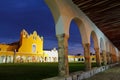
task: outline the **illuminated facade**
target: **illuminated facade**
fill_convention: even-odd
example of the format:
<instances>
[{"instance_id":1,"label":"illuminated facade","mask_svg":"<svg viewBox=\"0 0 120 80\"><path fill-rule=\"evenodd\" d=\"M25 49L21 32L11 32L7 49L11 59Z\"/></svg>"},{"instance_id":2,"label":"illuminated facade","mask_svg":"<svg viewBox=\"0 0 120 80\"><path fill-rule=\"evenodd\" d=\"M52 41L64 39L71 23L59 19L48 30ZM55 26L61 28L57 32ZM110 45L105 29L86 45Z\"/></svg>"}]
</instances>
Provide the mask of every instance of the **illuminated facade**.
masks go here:
<instances>
[{"instance_id":1,"label":"illuminated facade","mask_svg":"<svg viewBox=\"0 0 120 80\"><path fill-rule=\"evenodd\" d=\"M44 50L44 62L58 62L58 50L57 52L56 48L52 49L51 51L49 50ZM85 60L84 56L82 55L68 55L68 61L71 62L84 62ZM90 59L91 57L90 61L91 59L91 62L96 62L96 56L95 55L91 55Z\"/></svg>"},{"instance_id":2,"label":"illuminated facade","mask_svg":"<svg viewBox=\"0 0 120 80\"><path fill-rule=\"evenodd\" d=\"M0 63L5 63L14 62L12 61L17 62L38 62L43 59L43 37L39 37L39 36L36 31L32 32L34 33L29 35L27 32L28 31L22 30L21 32L20 39L19 41L14 43L8 44L0 44Z\"/></svg>"},{"instance_id":3,"label":"illuminated facade","mask_svg":"<svg viewBox=\"0 0 120 80\"><path fill-rule=\"evenodd\" d=\"M32 32L34 33L29 35L27 32L28 31L23 30L21 31L20 40L17 42L16 42L9 44L0 44L0 63L11 63L16 62L14 63L27 62L58 62L58 51L55 49L57 48L55 48L51 50L43 50L43 37L39 37L39 36L36 31ZM68 61L71 62L84 62L85 60L84 56L78 56L72 55L68 55ZM95 56L91 56L91 62L96 62L96 58Z\"/></svg>"},{"instance_id":4,"label":"illuminated facade","mask_svg":"<svg viewBox=\"0 0 120 80\"><path fill-rule=\"evenodd\" d=\"M79 56L71 55L68 56L68 61L71 62L85 62L85 59L83 55ZM90 58L90 59L92 63L96 62L96 56L95 55L91 55Z\"/></svg>"}]
</instances>

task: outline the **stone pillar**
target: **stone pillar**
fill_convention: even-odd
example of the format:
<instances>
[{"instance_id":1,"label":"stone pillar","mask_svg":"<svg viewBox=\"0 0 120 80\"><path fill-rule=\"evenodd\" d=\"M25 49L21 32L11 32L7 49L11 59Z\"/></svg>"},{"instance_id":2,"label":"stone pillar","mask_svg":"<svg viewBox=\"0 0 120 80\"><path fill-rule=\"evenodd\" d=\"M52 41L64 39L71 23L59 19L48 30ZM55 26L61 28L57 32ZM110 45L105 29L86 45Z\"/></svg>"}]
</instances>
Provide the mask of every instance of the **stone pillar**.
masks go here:
<instances>
[{"instance_id":1,"label":"stone pillar","mask_svg":"<svg viewBox=\"0 0 120 80\"><path fill-rule=\"evenodd\" d=\"M59 34L61 35L57 35L58 43L58 64L59 72L59 76L68 76L69 75L69 71L68 58L68 39L69 37L68 36L64 34Z\"/></svg>"},{"instance_id":2,"label":"stone pillar","mask_svg":"<svg viewBox=\"0 0 120 80\"><path fill-rule=\"evenodd\" d=\"M114 61L114 57L112 52L111 54L111 62L113 65Z\"/></svg>"},{"instance_id":3,"label":"stone pillar","mask_svg":"<svg viewBox=\"0 0 120 80\"><path fill-rule=\"evenodd\" d=\"M110 64L111 63L110 58L111 60L110 55L110 54L111 53L107 52L107 63Z\"/></svg>"},{"instance_id":4,"label":"stone pillar","mask_svg":"<svg viewBox=\"0 0 120 80\"><path fill-rule=\"evenodd\" d=\"M120 62L120 54L119 56L119 64Z\"/></svg>"},{"instance_id":5,"label":"stone pillar","mask_svg":"<svg viewBox=\"0 0 120 80\"><path fill-rule=\"evenodd\" d=\"M99 48L94 48L96 57L96 62L98 67L102 66L101 65L101 60Z\"/></svg>"},{"instance_id":6,"label":"stone pillar","mask_svg":"<svg viewBox=\"0 0 120 80\"><path fill-rule=\"evenodd\" d=\"M117 58L115 54L112 54L113 58L113 63L116 63L117 62L116 58Z\"/></svg>"},{"instance_id":7,"label":"stone pillar","mask_svg":"<svg viewBox=\"0 0 120 80\"><path fill-rule=\"evenodd\" d=\"M120 50L118 53L118 63L120 63Z\"/></svg>"},{"instance_id":8,"label":"stone pillar","mask_svg":"<svg viewBox=\"0 0 120 80\"><path fill-rule=\"evenodd\" d=\"M118 52L118 58L119 56L118 61L120 64L120 52Z\"/></svg>"},{"instance_id":9,"label":"stone pillar","mask_svg":"<svg viewBox=\"0 0 120 80\"><path fill-rule=\"evenodd\" d=\"M103 55L103 65L107 65L107 63L106 52L105 50L102 51Z\"/></svg>"},{"instance_id":10,"label":"stone pillar","mask_svg":"<svg viewBox=\"0 0 120 80\"><path fill-rule=\"evenodd\" d=\"M119 63L119 56L117 56L117 63Z\"/></svg>"},{"instance_id":11,"label":"stone pillar","mask_svg":"<svg viewBox=\"0 0 120 80\"><path fill-rule=\"evenodd\" d=\"M91 44L88 43L84 44L84 51L85 63L85 70L88 71L86 70L91 70L91 65L90 52L90 45Z\"/></svg>"},{"instance_id":12,"label":"stone pillar","mask_svg":"<svg viewBox=\"0 0 120 80\"><path fill-rule=\"evenodd\" d=\"M114 63L113 62L112 57L112 53L109 53L110 57L110 64Z\"/></svg>"},{"instance_id":13,"label":"stone pillar","mask_svg":"<svg viewBox=\"0 0 120 80\"><path fill-rule=\"evenodd\" d=\"M115 53L115 63L117 63L117 55Z\"/></svg>"}]
</instances>

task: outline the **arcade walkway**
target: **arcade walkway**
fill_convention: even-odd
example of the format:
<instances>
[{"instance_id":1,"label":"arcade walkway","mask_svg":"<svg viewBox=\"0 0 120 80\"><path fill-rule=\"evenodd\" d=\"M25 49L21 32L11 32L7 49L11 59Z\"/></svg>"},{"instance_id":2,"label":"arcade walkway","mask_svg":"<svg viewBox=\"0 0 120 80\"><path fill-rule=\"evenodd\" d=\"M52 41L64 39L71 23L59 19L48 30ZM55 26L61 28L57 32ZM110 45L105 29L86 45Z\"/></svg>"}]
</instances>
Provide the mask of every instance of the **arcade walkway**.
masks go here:
<instances>
[{"instance_id":1,"label":"arcade walkway","mask_svg":"<svg viewBox=\"0 0 120 80\"><path fill-rule=\"evenodd\" d=\"M88 79L84 79L87 80L120 80L120 64L116 66L103 72L99 73Z\"/></svg>"}]
</instances>

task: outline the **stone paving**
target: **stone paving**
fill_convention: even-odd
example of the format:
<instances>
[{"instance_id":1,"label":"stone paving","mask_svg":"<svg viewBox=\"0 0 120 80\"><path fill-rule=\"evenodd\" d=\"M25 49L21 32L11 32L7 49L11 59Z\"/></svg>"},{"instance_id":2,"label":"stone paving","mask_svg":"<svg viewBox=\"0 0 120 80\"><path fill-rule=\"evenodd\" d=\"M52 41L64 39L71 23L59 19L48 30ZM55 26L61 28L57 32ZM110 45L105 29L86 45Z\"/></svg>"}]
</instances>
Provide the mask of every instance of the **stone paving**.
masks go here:
<instances>
[{"instance_id":1,"label":"stone paving","mask_svg":"<svg viewBox=\"0 0 120 80\"><path fill-rule=\"evenodd\" d=\"M85 80L120 80L120 64L114 67L104 71L105 72L101 72L91 77L92 78L84 79Z\"/></svg>"}]
</instances>

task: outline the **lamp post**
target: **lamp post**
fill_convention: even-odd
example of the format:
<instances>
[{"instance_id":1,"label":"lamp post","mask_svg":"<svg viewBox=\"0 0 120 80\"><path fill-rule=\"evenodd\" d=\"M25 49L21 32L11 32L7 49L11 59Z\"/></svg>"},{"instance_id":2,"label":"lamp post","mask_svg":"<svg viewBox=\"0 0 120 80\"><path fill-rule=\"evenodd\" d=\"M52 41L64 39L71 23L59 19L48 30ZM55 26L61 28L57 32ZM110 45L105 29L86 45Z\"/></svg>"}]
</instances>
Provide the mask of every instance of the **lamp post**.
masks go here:
<instances>
[{"instance_id":1,"label":"lamp post","mask_svg":"<svg viewBox=\"0 0 120 80\"><path fill-rule=\"evenodd\" d=\"M15 63L15 59L16 53L16 48L14 51L13 59L13 63Z\"/></svg>"},{"instance_id":2,"label":"lamp post","mask_svg":"<svg viewBox=\"0 0 120 80\"><path fill-rule=\"evenodd\" d=\"M7 63L7 54L5 58L5 63Z\"/></svg>"}]
</instances>

